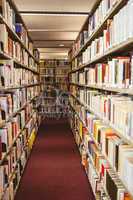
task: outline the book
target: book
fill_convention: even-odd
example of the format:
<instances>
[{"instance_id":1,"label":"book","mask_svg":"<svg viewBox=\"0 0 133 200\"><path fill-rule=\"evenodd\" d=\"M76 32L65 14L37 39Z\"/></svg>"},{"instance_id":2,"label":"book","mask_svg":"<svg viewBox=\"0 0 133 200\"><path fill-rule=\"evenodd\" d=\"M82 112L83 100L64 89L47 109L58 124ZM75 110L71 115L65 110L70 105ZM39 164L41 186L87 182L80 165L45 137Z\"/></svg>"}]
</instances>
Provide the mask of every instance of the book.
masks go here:
<instances>
[{"instance_id":1,"label":"book","mask_svg":"<svg viewBox=\"0 0 133 200\"><path fill-rule=\"evenodd\" d=\"M6 53L8 53L8 33L5 25L4 24L0 24L0 36L1 50Z\"/></svg>"},{"instance_id":2,"label":"book","mask_svg":"<svg viewBox=\"0 0 133 200\"><path fill-rule=\"evenodd\" d=\"M119 181L116 176L115 176L111 170L107 169L106 172L106 188L109 195L111 199L112 200L118 200L122 197L120 196L124 196L126 192L125 188L123 186Z\"/></svg>"}]
</instances>

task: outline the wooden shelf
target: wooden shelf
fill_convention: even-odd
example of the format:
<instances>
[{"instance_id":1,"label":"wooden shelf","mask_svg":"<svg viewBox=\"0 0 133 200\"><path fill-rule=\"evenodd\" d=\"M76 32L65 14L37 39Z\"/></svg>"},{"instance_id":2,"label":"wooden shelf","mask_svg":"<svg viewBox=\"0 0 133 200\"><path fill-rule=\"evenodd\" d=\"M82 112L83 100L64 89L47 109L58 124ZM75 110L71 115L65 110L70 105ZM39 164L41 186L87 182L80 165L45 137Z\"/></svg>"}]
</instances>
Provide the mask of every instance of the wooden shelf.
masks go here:
<instances>
[{"instance_id":1,"label":"wooden shelf","mask_svg":"<svg viewBox=\"0 0 133 200\"><path fill-rule=\"evenodd\" d=\"M128 53L132 50L133 42L133 36L132 38L128 38L127 40L120 43L121 44L114 45L108 49L101 55L100 54L95 56L89 61L86 63L82 64L76 68L72 69L69 73L70 74L80 71L87 70L87 68L92 67L97 63L107 62L108 60L114 56L123 55L122 53L126 52ZM92 41L93 41L97 38L98 38L102 35L104 30L106 29L108 20L113 18L127 2L127 0L118 0L115 4L107 13L105 17L101 23L99 25L93 32L89 37L85 43L75 54L72 58L71 61L72 61L82 54L87 48L87 47L91 45ZM97 112L97 110L93 109L87 105L78 98L72 94L69 95L77 101L73 101L71 106L74 111L74 112L81 122L82 122L83 126L87 128L88 132L90 131L87 127L85 122L81 119L80 115L76 109L74 103L80 105L87 111L88 111L96 116L96 118L102 121L102 123L113 129L116 134L124 141L128 144L132 145L133 147L133 142L132 138L125 134L120 128L120 131L118 127L116 124L116 128L109 120L107 120L102 116L100 112ZM88 85L76 83L70 83L70 85L74 85L78 87L94 89L99 90L105 92L115 93L123 95L133 95L133 88L123 88L113 87L107 86L106 88L105 84L101 85L93 84ZM109 168L113 171L116 176L121 182L125 189L129 194L130 195L132 200L133 200L133 194L130 193L127 188L126 185L121 179L118 173L111 164L107 156L106 155L102 155L108 163L109 164ZM97 147L100 153L102 154L101 150L100 150L99 146L95 140L94 135L93 133L89 133L90 137L93 140ZM91 15L92 15L98 6L101 1L97 1L97 4L91 13ZM93 164L93 160L92 157L88 156L90 157L90 162ZM82 31L86 28L82 28L81 32ZM104 188L104 183L102 183L102 184ZM93 165L95 170L95 165Z\"/></svg>"},{"instance_id":2,"label":"wooden shelf","mask_svg":"<svg viewBox=\"0 0 133 200\"><path fill-rule=\"evenodd\" d=\"M77 53L72 58L72 60L76 58L76 57L82 53L82 50L83 52L92 41L93 40L100 34L104 27L107 22L107 20L112 18L120 9L121 8L126 4L126 1L124 0L118 0L114 6L109 10L102 23L100 23L98 27L96 29L88 39L86 43L82 46L84 47L81 47Z\"/></svg>"},{"instance_id":3,"label":"wooden shelf","mask_svg":"<svg viewBox=\"0 0 133 200\"><path fill-rule=\"evenodd\" d=\"M21 39L15 31L14 25L9 25L8 20L6 22L6 20L0 13L0 23L5 25L8 34L11 39L15 42L19 43L21 50L25 51L28 57L32 61L31 65L28 64L29 66L22 64L21 62L14 58L14 54L13 56L11 56L1 50L0 51L0 58L6 60L11 60L14 64L14 68L23 68L30 71L34 73L34 77L36 74L39 75L39 72L37 71L39 63L39 62L33 54L35 53L31 50L34 48L29 48L29 43L22 41ZM12 139L11 143L7 145L7 151L3 153L2 159L0 161L0 166L4 164L3 163L11 152L13 148L14 145L18 139L23 133L24 128L25 129L36 111L34 107L29 114L28 119L25 123L21 130L19 130L16 136ZM28 106L37 96L34 97L30 99L31 94L29 97L24 100L25 104L23 105L19 108L14 110L9 117L5 120L1 122L0 127L1 128L6 127L6 123L12 120L14 116L15 116ZM7 88L4 87L0 88L0 93L2 94L10 92L13 92L13 90L19 89L32 87L41 85L42 84L37 81L36 82L38 83L31 83L34 81L30 81L30 84L22 85L15 85L13 84ZM9 183L10 183L17 169L17 165L27 144L28 140L26 140L24 145L21 154L14 164L11 168L11 173L8 178L8 184L4 184L4 190L0 199L3 199L7 188L9 187ZM22 24L27 32L28 42L32 42L27 29L22 18L13 1L14 0L7 0L11 7L15 12L17 22ZM37 125L33 123L32 126L33 128ZM15 190L15 194L18 187L18 185ZM33 67L32 65L33 62Z\"/></svg>"}]
</instances>

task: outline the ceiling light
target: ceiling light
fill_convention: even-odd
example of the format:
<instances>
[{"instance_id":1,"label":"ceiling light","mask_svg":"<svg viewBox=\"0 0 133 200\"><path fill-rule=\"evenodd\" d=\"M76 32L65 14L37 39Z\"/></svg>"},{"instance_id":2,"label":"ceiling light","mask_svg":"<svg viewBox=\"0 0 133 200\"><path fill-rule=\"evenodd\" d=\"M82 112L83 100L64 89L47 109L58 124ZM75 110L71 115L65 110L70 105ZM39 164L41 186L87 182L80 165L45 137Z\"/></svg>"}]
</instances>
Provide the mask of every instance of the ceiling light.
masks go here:
<instances>
[{"instance_id":1,"label":"ceiling light","mask_svg":"<svg viewBox=\"0 0 133 200\"><path fill-rule=\"evenodd\" d=\"M61 44L58 46L63 47L64 47L64 44Z\"/></svg>"},{"instance_id":2,"label":"ceiling light","mask_svg":"<svg viewBox=\"0 0 133 200\"><path fill-rule=\"evenodd\" d=\"M67 12L63 11L65 12L59 11L36 11L32 10L34 11L20 11L21 15L26 15L35 16L33 15L38 16L36 15L44 16L42 15L47 16L67 16L65 17L71 16L69 17L76 16L87 16L90 14L87 12Z\"/></svg>"}]
</instances>

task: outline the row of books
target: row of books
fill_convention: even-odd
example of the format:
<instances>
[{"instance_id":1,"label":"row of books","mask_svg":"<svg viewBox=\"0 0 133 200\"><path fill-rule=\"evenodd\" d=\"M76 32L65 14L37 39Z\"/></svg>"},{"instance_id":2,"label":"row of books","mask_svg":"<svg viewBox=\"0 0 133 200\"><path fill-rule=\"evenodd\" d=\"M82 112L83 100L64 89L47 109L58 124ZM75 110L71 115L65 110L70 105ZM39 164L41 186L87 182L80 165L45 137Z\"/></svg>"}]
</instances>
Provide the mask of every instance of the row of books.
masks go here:
<instances>
[{"instance_id":1,"label":"row of books","mask_svg":"<svg viewBox=\"0 0 133 200\"><path fill-rule=\"evenodd\" d=\"M40 86L34 86L32 87L28 87L27 90L27 100L29 101L35 97L39 96L41 91Z\"/></svg>"},{"instance_id":2,"label":"row of books","mask_svg":"<svg viewBox=\"0 0 133 200\"><path fill-rule=\"evenodd\" d=\"M43 83L47 85L51 84L55 84L55 87L57 87L61 89L62 90L64 89L66 92L67 88L68 87L64 86L67 80L66 76L67 78L69 71L69 62L65 60L56 60L50 59L52 60L46 60L43 62L41 62L41 66L40 70L41 76L41 82L45 82ZM60 64L63 62L66 63L66 67L64 67ZM54 66L55 62L58 65ZM46 64L47 62L47 66Z\"/></svg>"},{"instance_id":3,"label":"row of books","mask_svg":"<svg viewBox=\"0 0 133 200\"><path fill-rule=\"evenodd\" d=\"M99 26L104 20L106 16L107 16L109 11L113 8L117 1L118 0L101 0L101 3L100 1L99 5L92 15L90 16L87 23L88 29L84 30L81 32L77 41L73 46L73 55L75 55L82 46L86 43L89 38L93 33Z\"/></svg>"},{"instance_id":4,"label":"row of books","mask_svg":"<svg viewBox=\"0 0 133 200\"><path fill-rule=\"evenodd\" d=\"M0 199L13 200L15 196L17 190L30 152L34 143L36 134L41 120L41 117L37 111L36 102L36 97L40 95L39 74L35 73L37 72L38 62L35 60L39 60L39 53L37 49L35 51L33 48L33 43L29 36L26 28L19 13L15 7L14 2L7 0L0 0L0 13L1 17L0 32L0 45L1 57L10 60L0 60L0 87L1 91L0 98Z\"/></svg>"},{"instance_id":5,"label":"row of books","mask_svg":"<svg viewBox=\"0 0 133 200\"><path fill-rule=\"evenodd\" d=\"M3 17L7 23L11 28L11 29L15 31L15 22L16 24L15 16L16 18L15 14L16 14L13 8L12 8L7 0L3 1L5 0L1 0L0 3L0 13Z\"/></svg>"},{"instance_id":6,"label":"row of books","mask_svg":"<svg viewBox=\"0 0 133 200\"><path fill-rule=\"evenodd\" d=\"M57 83L61 83L62 85L62 83L67 84L68 80L67 77L56 77L56 81Z\"/></svg>"},{"instance_id":7,"label":"row of books","mask_svg":"<svg viewBox=\"0 0 133 200\"><path fill-rule=\"evenodd\" d=\"M68 68L62 68L60 67L56 68L56 76L62 75L63 77L63 75L67 76L69 72L69 65Z\"/></svg>"},{"instance_id":8,"label":"row of books","mask_svg":"<svg viewBox=\"0 0 133 200\"><path fill-rule=\"evenodd\" d=\"M29 116L31 115L32 111L32 105L28 104L30 105L26 105L28 106L26 107L21 111L14 116L11 121L7 122L5 126L6 127L1 128L0 131L1 132L0 136L1 140L0 140L1 142L1 146L0 144L1 148L0 150L1 160L2 160L7 153L9 149L13 143L14 139L19 135L21 130L25 127L26 122L29 120Z\"/></svg>"},{"instance_id":9,"label":"row of books","mask_svg":"<svg viewBox=\"0 0 133 200\"><path fill-rule=\"evenodd\" d=\"M93 85L103 86L110 87L124 88L128 88L132 87L133 83L133 76L132 78L133 72L133 59L132 54L131 56L125 57L124 56L118 57L113 58L108 61L108 63L99 63L89 68L85 68L85 70L74 73L72 73L71 77L71 81L74 83L80 83L78 84L88 85L88 86L92 84Z\"/></svg>"},{"instance_id":10,"label":"row of books","mask_svg":"<svg viewBox=\"0 0 133 200\"><path fill-rule=\"evenodd\" d=\"M106 95L99 92L95 90L91 90L87 89L85 90L80 88L71 87L71 90L74 96L75 96L76 93L76 96L80 101L82 103L86 106L93 112L98 116L105 121L110 123L113 126L124 136L130 139L131 138L133 137L132 132L132 119L133 121L132 114L132 108L133 104L132 99L133 98L120 95Z\"/></svg>"},{"instance_id":11,"label":"row of books","mask_svg":"<svg viewBox=\"0 0 133 200\"><path fill-rule=\"evenodd\" d=\"M65 92L68 93L68 84L63 83L65 82L60 83L62 82L56 82L56 85L59 89L65 93Z\"/></svg>"},{"instance_id":12,"label":"row of books","mask_svg":"<svg viewBox=\"0 0 133 200\"><path fill-rule=\"evenodd\" d=\"M109 19L107 23L107 27L104 31L103 29L103 35L99 37L92 41L92 42L83 53L82 56L82 64L85 64L93 60L96 56L100 56L102 55L108 50L113 47L122 43L123 42L127 41L128 39L133 37L133 33L132 26L131 22L132 22L132 0L129 0L125 6L110 20ZM126 26L122 26L121 23L121 19L125 25L126 24L128 25ZM129 22L131 23L128 23Z\"/></svg>"},{"instance_id":13,"label":"row of books","mask_svg":"<svg viewBox=\"0 0 133 200\"><path fill-rule=\"evenodd\" d=\"M10 173L8 169L10 168L8 166L10 163L9 164L10 156L0 169L1 173L1 183L0 187L1 193L0 192L1 196L1 200L3 197L3 199L7 199L7 200L11 199L13 200L15 195L15 192L18 186L22 173L23 170L26 163L28 152L28 148L25 148L25 149L22 154L20 158L17 163L14 164L16 164L15 168L14 172L15 170L14 174L12 173L10 174L13 174L10 179L8 176ZM8 182L9 179L9 184ZM15 157L14 158L15 160Z\"/></svg>"},{"instance_id":14,"label":"row of books","mask_svg":"<svg viewBox=\"0 0 133 200\"><path fill-rule=\"evenodd\" d=\"M9 200L10 199L14 199L15 193L22 175L23 171L29 155L29 153L33 145L35 137L37 130L37 113L35 112L32 117L26 125L26 126L21 133L15 142L11 149L9 154L8 155L2 163L2 164L0 167L0 184L1 198Z\"/></svg>"},{"instance_id":15,"label":"row of books","mask_svg":"<svg viewBox=\"0 0 133 200\"><path fill-rule=\"evenodd\" d=\"M55 78L56 86L56 87L65 92L69 91L68 90L68 75L70 68L69 62L68 65L64 66L66 67L62 67L62 65L61 65L57 67L56 68L55 74L56 80Z\"/></svg>"},{"instance_id":16,"label":"row of books","mask_svg":"<svg viewBox=\"0 0 133 200\"><path fill-rule=\"evenodd\" d=\"M99 5L98 7L92 16L89 17L88 32L88 37L90 37L92 33L96 30L103 21L108 13L113 7L116 4L117 0L102 0Z\"/></svg>"},{"instance_id":17,"label":"row of books","mask_svg":"<svg viewBox=\"0 0 133 200\"><path fill-rule=\"evenodd\" d=\"M68 60L60 59L45 59L47 60L42 61L44 60L41 61L41 66L43 66L48 67L46 66L56 67L61 66L59 67L63 66L62 67L66 66L66 67L71 64L69 62Z\"/></svg>"},{"instance_id":18,"label":"row of books","mask_svg":"<svg viewBox=\"0 0 133 200\"><path fill-rule=\"evenodd\" d=\"M47 59L45 60L41 60L40 65L40 78L41 82L45 83L43 84L46 85L51 85L55 84L55 66L56 60L52 59Z\"/></svg>"},{"instance_id":19,"label":"row of books","mask_svg":"<svg viewBox=\"0 0 133 200\"><path fill-rule=\"evenodd\" d=\"M0 13L4 19L5 21L8 25L18 36L23 43L32 55L34 55L37 60L40 60L38 59L39 57L39 52L35 50L34 52L33 48L33 44L29 38L27 31L22 21L19 16L19 15L15 9L14 11L14 9L11 3L10 3L6 0L1 0L0 3ZM5 34L5 32L2 32L2 34ZM4 26L3 24L2 26Z\"/></svg>"},{"instance_id":20,"label":"row of books","mask_svg":"<svg viewBox=\"0 0 133 200\"><path fill-rule=\"evenodd\" d=\"M68 60L61 60L51 59L47 59L43 61L41 61L41 81L43 81L45 86L49 86L51 85L52 87L45 88L44 91L42 101L42 105L40 108L40 112L45 114L47 118L48 117L52 117L56 114L61 113L63 113L62 107L56 104L60 104L59 99L62 93L68 91L68 84L67 86L68 81L66 77L67 77L69 70L69 65L70 67ZM44 97L44 101L43 99Z\"/></svg>"},{"instance_id":21,"label":"row of books","mask_svg":"<svg viewBox=\"0 0 133 200\"><path fill-rule=\"evenodd\" d=\"M89 148L88 150L89 142L89 135L82 123L79 119L77 115L72 111L72 113L70 121L71 129L73 130L73 134L77 145L78 146L81 157L81 162L84 168L89 180L89 182L91 185L93 193L95 197L95 199L110 200L116 200L115 198L113 199L109 198L106 192L105 194L105 188L103 188L103 183L100 174L96 169L93 162L92 157L89 153ZM84 133L84 136L81 140L81 134ZM106 161L106 160L104 160L104 163L105 165ZM98 165L102 165L102 162L101 163ZM103 160L99 160L102 161L103 161Z\"/></svg>"},{"instance_id":22,"label":"row of books","mask_svg":"<svg viewBox=\"0 0 133 200\"><path fill-rule=\"evenodd\" d=\"M54 67L50 66L52 67L48 66L50 67L41 66L43 65L41 64L40 72L41 74L50 75L48 76L52 75L55 76L53 75L58 75L56 76L61 75L68 74L69 70L69 64L68 67L63 68L62 66Z\"/></svg>"},{"instance_id":23,"label":"row of books","mask_svg":"<svg viewBox=\"0 0 133 200\"><path fill-rule=\"evenodd\" d=\"M40 78L42 83L44 83L46 85L54 85L55 83L55 78L51 77L47 77L41 76Z\"/></svg>"},{"instance_id":24,"label":"row of books","mask_svg":"<svg viewBox=\"0 0 133 200\"><path fill-rule=\"evenodd\" d=\"M41 75L54 76L55 74L55 68L50 67L52 68L49 67L47 68L40 68L40 71Z\"/></svg>"},{"instance_id":25,"label":"row of books","mask_svg":"<svg viewBox=\"0 0 133 200\"><path fill-rule=\"evenodd\" d=\"M36 60L39 61L40 57L40 51L39 53L38 49L33 49L33 55Z\"/></svg>"},{"instance_id":26,"label":"row of books","mask_svg":"<svg viewBox=\"0 0 133 200\"><path fill-rule=\"evenodd\" d=\"M81 122L79 118L74 120L76 123L72 130L76 129L75 134L79 134L80 139L76 136L82 159L82 163L84 166L88 175L91 184L93 189L94 194L101 192L101 188L104 187L106 190L111 200L132 199L125 188L122 183L123 182L126 187L131 194L133 194L132 181L133 176L132 175L133 170L132 157L132 153L133 149L132 146L127 144L122 140L117 135L114 130L105 125L98 119L90 113L86 112L86 126ZM120 179L119 179L117 174L119 174ZM82 139L80 138L82 134ZM86 129L87 126L87 131ZM91 169L91 174L90 172Z\"/></svg>"},{"instance_id":27,"label":"row of books","mask_svg":"<svg viewBox=\"0 0 133 200\"><path fill-rule=\"evenodd\" d=\"M6 87L20 86L23 85L34 84L38 83L38 75L35 74L27 69L21 68L17 68L20 67L11 60L0 60L0 85L1 89L3 87L7 88Z\"/></svg>"},{"instance_id":28,"label":"row of books","mask_svg":"<svg viewBox=\"0 0 133 200\"><path fill-rule=\"evenodd\" d=\"M30 56L29 55L27 51L22 47L20 43L15 41L12 39L11 38L7 30L6 25L2 24L0 24L0 35L1 51L2 51L7 54L11 57L16 60L23 65L27 65L25 66L36 69L37 68L37 64L34 59Z\"/></svg>"},{"instance_id":29,"label":"row of books","mask_svg":"<svg viewBox=\"0 0 133 200\"><path fill-rule=\"evenodd\" d=\"M36 87L32 87L19 89L16 90L11 92L12 93L7 92L9 93L1 94L0 97L0 108L1 106L0 115L0 121L6 120L10 119L8 118L13 115L24 106L35 97L39 95L39 89L37 85Z\"/></svg>"}]
</instances>

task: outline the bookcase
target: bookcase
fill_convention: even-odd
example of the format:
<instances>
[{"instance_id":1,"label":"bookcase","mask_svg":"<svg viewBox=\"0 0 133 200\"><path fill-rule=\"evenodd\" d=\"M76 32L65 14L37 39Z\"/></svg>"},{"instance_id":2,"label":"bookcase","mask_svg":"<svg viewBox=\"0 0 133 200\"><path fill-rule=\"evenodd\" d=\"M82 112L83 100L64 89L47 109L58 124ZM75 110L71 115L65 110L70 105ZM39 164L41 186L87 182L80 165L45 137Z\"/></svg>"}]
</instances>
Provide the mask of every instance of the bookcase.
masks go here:
<instances>
[{"instance_id":1,"label":"bookcase","mask_svg":"<svg viewBox=\"0 0 133 200\"><path fill-rule=\"evenodd\" d=\"M40 81L43 83L44 87L44 93L41 111L43 115L45 115L49 117L51 116L53 117L56 115L60 115L64 112L63 111L60 105L56 105L60 102L57 103L58 99L57 101L58 96L62 93L67 93L68 91L68 74L70 71L70 62L69 64L68 60L58 59L46 59L40 61Z\"/></svg>"},{"instance_id":2,"label":"bookcase","mask_svg":"<svg viewBox=\"0 0 133 200\"><path fill-rule=\"evenodd\" d=\"M133 105L132 97L133 93L133 38L133 28L132 24L133 10L133 0L98 0L94 6L80 32L76 40L70 53L71 61L71 71L69 74L70 86L69 84L70 95L69 100L71 109L71 113L70 123L73 134L80 153L82 162L96 199L127 200L133 199L133 186L132 182L133 176Z\"/></svg>"},{"instance_id":3,"label":"bookcase","mask_svg":"<svg viewBox=\"0 0 133 200\"><path fill-rule=\"evenodd\" d=\"M28 32L24 23L16 8L15 4L10 0L1 0L0 3L0 199L13 200L15 196L17 190L24 170L30 154L41 120L41 118L38 114L36 105L36 101L41 91L39 76L39 54L38 50L33 48L33 43L28 34Z\"/></svg>"},{"instance_id":4,"label":"bookcase","mask_svg":"<svg viewBox=\"0 0 133 200\"><path fill-rule=\"evenodd\" d=\"M67 92L68 90L68 74L70 70L70 63L66 60L59 60L57 63L56 72L55 70L56 76L55 74L56 78L56 81L55 79L56 85L59 89Z\"/></svg>"}]
</instances>

